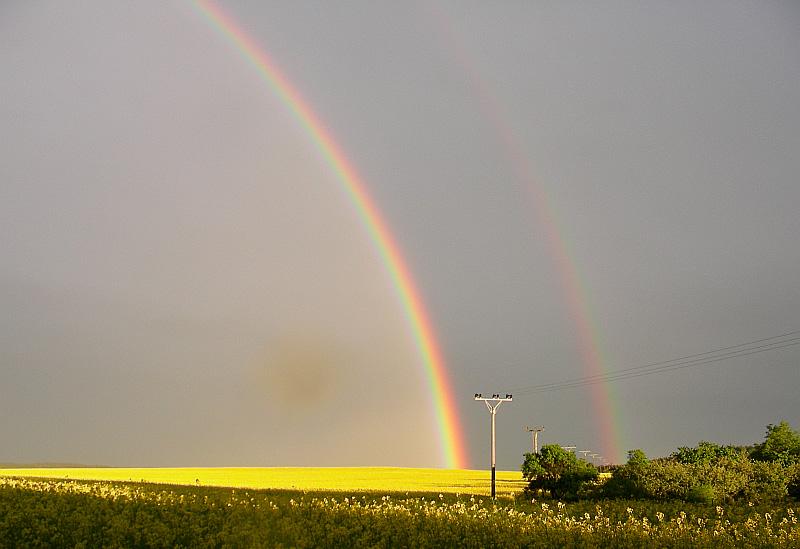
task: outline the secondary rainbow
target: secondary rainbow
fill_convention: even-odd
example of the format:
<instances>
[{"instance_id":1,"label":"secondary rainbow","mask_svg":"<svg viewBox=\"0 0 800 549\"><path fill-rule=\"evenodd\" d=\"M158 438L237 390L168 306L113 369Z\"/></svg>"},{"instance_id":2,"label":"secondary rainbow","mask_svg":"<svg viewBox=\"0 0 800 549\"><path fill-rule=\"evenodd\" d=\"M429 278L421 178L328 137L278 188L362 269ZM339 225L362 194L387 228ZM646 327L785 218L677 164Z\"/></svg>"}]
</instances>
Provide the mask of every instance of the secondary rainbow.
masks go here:
<instances>
[{"instance_id":1,"label":"secondary rainbow","mask_svg":"<svg viewBox=\"0 0 800 549\"><path fill-rule=\"evenodd\" d=\"M601 330L593 320L587 293L563 229L559 224L555 209L543 186L537 181L527 153L509 122L510 118L485 79L475 65L472 56L468 55L460 39L453 30L447 17L435 4L427 4L426 13L436 26L436 34L466 77L478 101L480 113L497 137L501 148L518 180L525 186L535 213L536 224L545 241L561 285L567 308L576 332L576 341L586 375L590 377L599 376L607 372L607 363L602 348ZM621 449L619 427L621 423L619 412L615 410L612 388L606 383L590 384L591 401L594 409L594 419L598 427L600 450L606 458L613 462L619 462L625 458Z\"/></svg>"},{"instance_id":2,"label":"secondary rainbow","mask_svg":"<svg viewBox=\"0 0 800 549\"><path fill-rule=\"evenodd\" d=\"M331 168L352 202L382 259L394 285L424 365L436 417L443 464L450 468L465 468L466 458L463 437L455 403L442 356L432 327L407 265L376 205L367 192L364 184L352 165L313 110L264 50L236 21L212 1L196 0L193 4L215 30L224 36L260 75L263 80L288 108L307 134L320 154Z\"/></svg>"}]
</instances>

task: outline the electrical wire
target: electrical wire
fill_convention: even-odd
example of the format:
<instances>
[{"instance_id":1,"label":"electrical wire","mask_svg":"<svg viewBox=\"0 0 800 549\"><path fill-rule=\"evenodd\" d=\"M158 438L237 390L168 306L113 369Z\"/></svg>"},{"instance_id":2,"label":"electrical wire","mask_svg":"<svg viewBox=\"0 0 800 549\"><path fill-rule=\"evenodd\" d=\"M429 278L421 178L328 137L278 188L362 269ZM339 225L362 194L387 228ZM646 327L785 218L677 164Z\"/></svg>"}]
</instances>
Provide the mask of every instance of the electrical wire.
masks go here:
<instances>
[{"instance_id":1,"label":"electrical wire","mask_svg":"<svg viewBox=\"0 0 800 549\"><path fill-rule=\"evenodd\" d=\"M778 335L754 340L748 342L666 360L618 370L610 372L550 383L524 387L515 390L515 394L531 394L585 386L639 377L698 366L789 347L800 345L800 337L788 337L800 334L799 330Z\"/></svg>"}]
</instances>

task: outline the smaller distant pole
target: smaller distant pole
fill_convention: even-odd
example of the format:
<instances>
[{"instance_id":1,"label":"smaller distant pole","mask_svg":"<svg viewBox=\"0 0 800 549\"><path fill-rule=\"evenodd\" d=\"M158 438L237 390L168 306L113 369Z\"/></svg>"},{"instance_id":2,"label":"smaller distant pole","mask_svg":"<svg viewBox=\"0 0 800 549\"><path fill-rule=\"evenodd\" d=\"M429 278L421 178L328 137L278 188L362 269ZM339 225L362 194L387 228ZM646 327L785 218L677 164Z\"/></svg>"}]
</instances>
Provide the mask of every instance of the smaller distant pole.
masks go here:
<instances>
[{"instance_id":1,"label":"smaller distant pole","mask_svg":"<svg viewBox=\"0 0 800 549\"><path fill-rule=\"evenodd\" d=\"M583 454L582 458L585 460L587 454L591 452L590 450L582 450L577 452Z\"/></svg>"},{"instance_id":2,"label":"smaller distant pole","mask_svg":"<svg viewBox=\"0 0 800 549\"><path fill-rule=\"evenodd\" d=\"M526 430L532 433L532 447L534 453L538 453L538 433L545 430L543 426L529 427L526 426Z\"/></svg>"},{"instance_id":3,"label":"smaller distant pole","mask_svg":"<svg viewBox=\"0 0 800 549\"><path fill-rule=\"evenodd\" d=\"M512 401L512 394L506 394L504 398L497 394L493 394L492 397L483 397L481 393L476 393L474 397L475 401L483 401L490 412L491 416L491 498L495 499L496 492L495 481L496 475L495 428L495 419L497 408L504 402L508 402Z\"/></svg>"},{"instance_id":4,"label":"smaller distant pole","mask_svg":"<svg viewBox=\"0 0 800 549\"><path fill-rule=\"evenodd\" d=\"M562 449L569 451L573 453L574 453L577 447L575 446L562 446Z\"/></svg>"}]
</instances>

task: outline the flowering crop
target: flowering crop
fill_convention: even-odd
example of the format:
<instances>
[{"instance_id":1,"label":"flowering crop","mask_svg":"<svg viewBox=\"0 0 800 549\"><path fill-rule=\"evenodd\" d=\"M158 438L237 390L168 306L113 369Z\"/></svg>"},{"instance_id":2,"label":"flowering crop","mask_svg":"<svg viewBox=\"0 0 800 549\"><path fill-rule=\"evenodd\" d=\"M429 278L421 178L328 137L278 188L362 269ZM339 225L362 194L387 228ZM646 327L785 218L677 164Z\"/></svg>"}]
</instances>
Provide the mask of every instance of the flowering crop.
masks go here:
<instances>
[{"instance_id":1,"label":"flowering crop","mask_svg":"<svg viewBox=\"0 0 800 549\"><path fill-rule=\"evenodd\" d=\"M621 502L569 504L504 498L495 503L484 497L436 493L417 496L330 492L268 491L142 484L0 477L0 546L163 546L194 547L217 546L368 547L643 547L712 547L800 546L800 533L795 508L770 509L742 506L731 508Z\"/></svg>"},{"instance_id":2,"label":"flowering crop","mask_svg":"<svg viewBox=\"0 0 800 549\"><path fill-rule=\"evenodd\" d=\"M417 492L490 494L490 475L487 471L385 467L246 467L236 468L226 467L212 468L114 468L0 469L0 476L36 477L41 478L66 478L75 480L134 481L158 483L258 489L274 489L320 491L330 491ZM520 471L497 471L497 493L508 494L521 492L527 484L524 480Z\"/></svg>"}]
</instances>

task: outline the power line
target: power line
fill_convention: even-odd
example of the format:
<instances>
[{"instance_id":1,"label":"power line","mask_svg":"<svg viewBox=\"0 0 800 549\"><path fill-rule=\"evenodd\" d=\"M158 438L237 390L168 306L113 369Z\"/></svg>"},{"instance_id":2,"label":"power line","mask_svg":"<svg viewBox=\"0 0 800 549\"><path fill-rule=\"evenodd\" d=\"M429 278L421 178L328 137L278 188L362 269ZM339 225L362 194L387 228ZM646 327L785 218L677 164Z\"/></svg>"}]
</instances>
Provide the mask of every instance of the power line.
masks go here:
<instances>
[{"instance_id":1,"label":"power line","mask_svg":"<svg viewBox=\"0 0 800 549\"><path fill-rule=\"evenodd\" d=\"M675 363L644 371L635 371L624 373L614 372L606 374L572 380L559 383L554 383L543 386L533 386L516 392L526 394L577 387L606 382L615 381L655 374L717 362L792 346L800 345L800 341L788 340L793 342L781 342L760 348L746 349L727 354L684 362Z\"/></svg>"},{"instance_id":2,"label":"power line","mask_svg":"<svg viewBox=\"0 0 800 549\"><path fill-rule=\"evenodd\" d=\"M800 337L786 338L800 333L798 330L766 338L754 340L748 342L676 358L618 370L602 374L598 374L556 382L525 387L517 390L517 394L530 394L585 386L612 381L616 381L708 364L797 345L800 345ZM754 344L768 342L762 345Z\"/></svg>"},{"instance_id":3,"label":"power line","mask_svg":"<svg viewBox=\"0 0 800 549\"><path fill-rule=\"evenodd\" d=\"M524 388L522 391L534 391L538 392L544 390L589 384L596 382L613 381L619 379L624 379L668 371L725 360L742 356L750 355L800 344L800 337L755 347L748 348L708 357L673 363L658 363L663 365L642 371L646 366L622 370L559 382Z\"/></svg>"},{"instance_id":4,"label":"power line","mask_svg":"<svg viewBox=\"0 0 800 549\"><path fill-rule=\"evenodd\" d=\"M526 390L534 388L543 388L552 385L559 385L571 382L584 381L593 378L599 378L614 374L649 368L662 365L668 365L672 363L714 354L755 344L795 335L800 334L800 330L788 332L783 334L755 340L735 345L719 348L709 351L683 356L668 360L649 363L642 365L618 370L605 374L598 374L567 380L560 382L531 386L522 388L522 390ZM774 342L774 344L784 343L782 342ZM798 338L794 338L786 341L791 341ZM748 349L740 349L740 351L744 351Z\"/></svg>"},{"instance_id":5,"label":"power line","mask_svg":"<svg viewBox=\"0 0 800 549\"><path fill-rule=\"evenodd\" d=\"M744 352L689 362L671 365L648 371L632 372L625 374L608 374L602 377L580 380L558 384L552 384L546 387L539 387L515 391L519 394L530 394L577 387L592 385L600 383L623 380L655 374L717 362L783 348L798 345L800 345L800 341L783 345L776 345L761 349L748 352Z\"/></svg>"}]
</instances>

